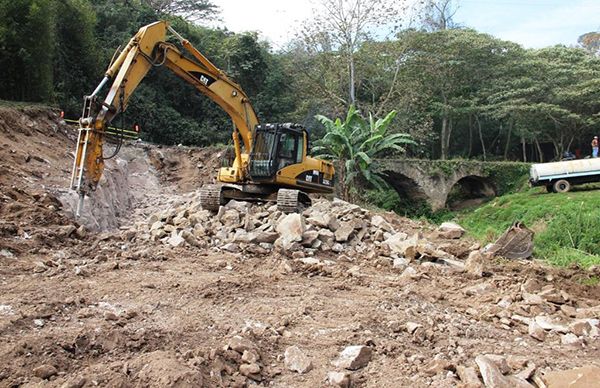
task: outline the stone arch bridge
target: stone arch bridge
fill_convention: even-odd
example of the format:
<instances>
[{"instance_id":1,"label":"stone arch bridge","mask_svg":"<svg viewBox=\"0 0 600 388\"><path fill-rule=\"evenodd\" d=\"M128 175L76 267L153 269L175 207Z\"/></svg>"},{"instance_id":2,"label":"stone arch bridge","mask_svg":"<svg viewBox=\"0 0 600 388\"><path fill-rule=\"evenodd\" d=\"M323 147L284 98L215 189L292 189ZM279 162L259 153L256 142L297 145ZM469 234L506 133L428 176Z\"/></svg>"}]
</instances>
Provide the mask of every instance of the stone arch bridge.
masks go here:
<instances>
[{"instance_id":1,"label":"stone arch bridge","mask_svg":"<svg viewBox=\"0 0 600 388\"><path fill-rule=\"evenodd\" d=\"M526 163L510 162L487 162L464 160L431 160L409 159L378 159L376 163L375 171L379 173L389 185L395 189L401 196L413 201L426 201L431 207L434 212L445 207L450 193L454 189L459 189L466 198L492 197L512 190L525 183L530 165Z\"/></svg>"}]
</instances>

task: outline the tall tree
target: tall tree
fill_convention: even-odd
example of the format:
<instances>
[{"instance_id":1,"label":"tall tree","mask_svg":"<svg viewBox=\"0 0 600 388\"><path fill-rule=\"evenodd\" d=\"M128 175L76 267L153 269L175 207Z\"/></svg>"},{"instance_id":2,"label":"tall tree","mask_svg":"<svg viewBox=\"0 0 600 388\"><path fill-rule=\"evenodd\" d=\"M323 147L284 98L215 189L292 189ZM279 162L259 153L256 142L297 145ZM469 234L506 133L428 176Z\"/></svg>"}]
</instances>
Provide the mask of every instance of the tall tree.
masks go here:
<instances>
[{"instance_id":1,"label":"tall tree","mask_svg":"<svg viewBox=\"0 0 600 388\"><path fill-rule=\"evenodd\" d=\"M458 27L454 21L454 16L458 10L458 6L455 0L426 0L422 6L421 15L422 23L426 30L431 31L438 31Z\"/></svg>"},{"instance_id":2,"label":"tall tree","mask_svg":"<svg viewBox=\"0 0 600 388\"><path fill-rule=\"evenodd\" d=\"M591 53L595 55L600 56L600 32L589 32L578 37L578 43L585 49Z\"/></svg>"},{"instance_id":3,"label":"tall tree","mask_svg":"<svg viewBox=\"0 0 600 388\"><path fill-rule=\"evenodd\" d=\"M56 42L54 64L54 86L57 93L56 97L57 101L69 117L75 117L80 113L82 96L88 93L103 69L100 66L100 58L95 37L96 14L88 0L65 0L57 3L57 12L60 16L61 23L57 23L56 32Z\"/></svg>"},{"instance_id":4,"label":"tall tree","mask_svg":"<svg viewBox=\"0 0 600 388\"><path fill-rule=\"evenodd\" d=\"M449 157L453 136L461 119L471 116L476 92L488 81L493 78L499 62L516 50L517 45L499 40L472 30L454 29L456 30L442 30L431 33L416 31L408 31L398 38L408 40L409 49L404 57L402 76L417 84L422 95L426 95L428 100L428 108L438 125L440 136L439 157L445 159Z\"/></svg>"},{"instance_id":5,"label":"tall tree","mask_svg":"<svg viewBox=\"0 0 600 388\"><path fill-rule=\"evenodd\" d=\"M301 35L306 43L318 50L319 45L324 50L332 49L340 52L343 57L347 67L347 105L356 104L356 91L355 56L362 43L371 37L395 31L399 26L401 12L406 9L406 2L394 0L319 0L317 8L313 10L313 17L305 25Z\"/></svg>"},{"instance_id":6,"label":"tall tree","mask_svg":"<svg viewBox=\"0 0 600 388\"><path fill-rule=\"evenodd\" d=\"M53 64L55 33L55 13L54 2L50 0L0 0L0 18L2 26L0 30L0 91L0 98L30 101L50 101L53 97Z\"/></svg>"}]
</instances>

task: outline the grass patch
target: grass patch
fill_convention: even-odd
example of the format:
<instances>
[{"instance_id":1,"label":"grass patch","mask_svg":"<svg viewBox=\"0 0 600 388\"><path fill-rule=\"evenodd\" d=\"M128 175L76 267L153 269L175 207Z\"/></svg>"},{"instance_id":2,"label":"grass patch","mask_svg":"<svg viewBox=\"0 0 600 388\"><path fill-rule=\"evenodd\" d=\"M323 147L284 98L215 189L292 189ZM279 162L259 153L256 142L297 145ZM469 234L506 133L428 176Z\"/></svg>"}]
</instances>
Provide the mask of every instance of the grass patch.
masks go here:
<instances>
[{"instance_id":1,"label":"grass patch","mask_svg":"<svg viewBox=\"0 0 600 388\"><path fill-rule=\"evenodd\" d=\"M586 278L581 281L581 284L588 286L597 286L600 282L600 278L599 278L596 276L591 276L587 278Z\"/></svg>"},{"instance_id":2,"label":"grass patch","mask_svg":"<svg viewBox=\"0 0 600 388\"><path fill-rule=\"evenodd\" d=\"M575 188L573 192L562 194L549 194L538 188L519 193L511 194L496 198L485 205L474 210L457 213L455 219L473 236L484 243L492 242L500 236L514 221L519 220L536 232L534 239L534 256L559 266L567 266L575 262L583 267L600 264L600 190L598 185L588 185Z\"/></svg>"}]
</instances>

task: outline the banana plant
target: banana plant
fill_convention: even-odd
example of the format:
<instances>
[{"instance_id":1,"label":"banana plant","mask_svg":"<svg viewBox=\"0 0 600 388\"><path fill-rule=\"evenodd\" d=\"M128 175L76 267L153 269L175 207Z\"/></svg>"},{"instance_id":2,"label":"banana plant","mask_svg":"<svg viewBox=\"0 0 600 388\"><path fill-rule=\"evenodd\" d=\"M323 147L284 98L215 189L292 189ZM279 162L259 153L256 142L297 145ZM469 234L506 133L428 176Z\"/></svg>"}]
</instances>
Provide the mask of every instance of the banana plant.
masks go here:
<instances>
[{"instance_id":1,"label":"banana plant","mask_svg":"<svg viewBox=\"0 0 600 388\"><path fill-rule=\"evenodd\" d=\"M344 121L338 117L334 120L321 115L314 116L324 125L326 132L325 136L317 142L313 151L323 158L334 160L340 162L339 181L342 185L342 194L347 200L348 196L348 188L358 177L362 177L369 183L380 190L388 186L380 175L374 172L374 159L384 156L392 151L397 154L405 154L407 145L416 145L409 134L401 133L387 134L391 123L398 112L390 111L384 118L376 120L370 113L367 121L353 105L351 105Z\"/></svg>"}]
</instances>

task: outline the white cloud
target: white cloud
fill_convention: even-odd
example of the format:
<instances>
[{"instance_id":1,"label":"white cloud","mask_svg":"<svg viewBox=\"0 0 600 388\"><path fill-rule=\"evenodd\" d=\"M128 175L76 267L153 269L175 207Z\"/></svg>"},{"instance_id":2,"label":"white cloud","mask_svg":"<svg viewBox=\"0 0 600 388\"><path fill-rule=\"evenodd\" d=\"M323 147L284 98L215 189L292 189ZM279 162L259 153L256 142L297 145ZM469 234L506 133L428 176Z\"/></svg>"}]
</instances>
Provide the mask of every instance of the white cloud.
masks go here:
<instances>
[{"instance_id":1,"label":"white cloud","mask_svg":"<svg viewBox=\"0 0 600 388\"><path fill-rule=\"evenodd\" d=\"M279 48L286 42L292 39L299 23L303 20L310 17L312 8L310 0L279 1L275 0L254 0L250 1L228 0L215 0L214 3L221 7L221 16L226 27L230 30L235 32L252 31L260 32L262 36L272 42L275 48Z\"/></svg>"}]
</instances>

